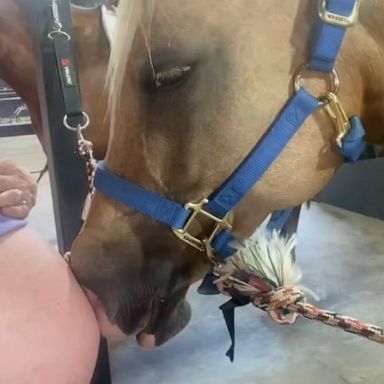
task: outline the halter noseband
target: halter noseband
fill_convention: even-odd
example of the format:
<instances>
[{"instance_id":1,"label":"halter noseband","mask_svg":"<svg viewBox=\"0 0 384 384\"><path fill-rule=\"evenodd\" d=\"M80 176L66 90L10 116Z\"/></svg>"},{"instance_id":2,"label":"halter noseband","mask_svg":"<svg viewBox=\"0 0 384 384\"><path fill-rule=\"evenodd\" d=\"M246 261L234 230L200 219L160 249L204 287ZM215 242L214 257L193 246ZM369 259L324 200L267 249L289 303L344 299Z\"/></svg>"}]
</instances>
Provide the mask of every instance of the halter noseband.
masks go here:
<instances>
[{"instance_id":1,"label":"halter noseband","mask_svg":"<svg viewBox=\"0 0 384 384\"><path fill-rule=\"evenodd\" d=\"M349 161L356 161L365 148L364 138L365 133L359 117L348 119L337 97L338 87L338 77L335 69L335 63L345 35L346 28L352 26L357 20L360 0L319 0L319 17L317 38L308 64L299 71L295 83L295 93L283 109L271 128L232 175L207 199L184 205L150 191L132 182L121 178L108 170L104 162L100 162L95 176L94 185L98 191L172 228L176 236L189 245L206 253L213 258L213 254L225 257L230 256L236 251L231 245L237 240L232 233L228 217L236 206L262 177L310 115L320 107L324 107L335 125L340 153ZM301 86L301 75L304 70L316 71L331 75L332 84L331 91L321 98L314 97ZM201 215L212 222L212 231L197 237L189 231L192 224ZM277 212L272 219L273 227L281 226L285 212Z\"/></svg>"}]
</instances>

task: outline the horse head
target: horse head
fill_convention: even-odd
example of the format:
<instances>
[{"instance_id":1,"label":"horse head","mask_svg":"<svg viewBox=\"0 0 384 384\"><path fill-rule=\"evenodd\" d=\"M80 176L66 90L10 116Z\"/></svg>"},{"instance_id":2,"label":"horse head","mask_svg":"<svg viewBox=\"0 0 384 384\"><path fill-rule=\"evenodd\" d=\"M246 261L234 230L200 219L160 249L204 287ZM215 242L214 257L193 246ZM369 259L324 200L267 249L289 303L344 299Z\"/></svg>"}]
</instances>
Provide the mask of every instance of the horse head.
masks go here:
<instances>
[{"instance_id":1,"label":"horse head","mask_svg":"<svg viewBox=\"0 0 384 384\"><path fill-rule=\"evenodd\" d=\"M109 111L111 130L105 164L115 175L180 203L196 202L208 197L227 179L265 134L293 93L292 83L298 68L308 61L318 15L317 2L309 0L270 0L266 2L236 0L184 1L179 0L147 1L129 0L120 2L116 33L111 53L109 77L110 90ZM145 346L161 345L186 326L191 314L185 295L190 285L204 276L210 265L206 255L178 239L168 227L97 191L86 222L72 248L72 267L78 279L88 290L97 308L104 333L108 336L107 323L120 333L137 336L138 342ZM326 185L342 162L335 141L335 130L325 110L320 107L305 123L261 179L236 208L230 218L235 233L241 240L249 237L258 225L273 211L295 206L311 199ZM384 78L381 71L384 59L384 36L379 24L384 16L384 6L379 1L365 0L360 6L360 22L348 30L337 65L341 83L339 97L348 115L360 115L365 125L368 141L383 142L384 134L380 127L384 121ZM314 76L305 85L315 95L324 94L324 77ZM198 232L205 224L194 223Z\"/></svg>"}]
</instances>

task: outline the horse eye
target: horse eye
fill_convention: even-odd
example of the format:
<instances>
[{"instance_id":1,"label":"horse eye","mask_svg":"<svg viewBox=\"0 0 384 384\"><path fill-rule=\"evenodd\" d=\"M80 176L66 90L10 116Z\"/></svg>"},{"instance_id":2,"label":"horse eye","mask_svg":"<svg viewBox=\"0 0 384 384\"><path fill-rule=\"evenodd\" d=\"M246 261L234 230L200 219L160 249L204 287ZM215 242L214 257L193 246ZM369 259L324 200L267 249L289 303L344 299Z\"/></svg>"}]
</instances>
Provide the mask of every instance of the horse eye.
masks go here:
<instances>
[{"instance_id":1,"label":"horse eye","mask_svg":"<svg viewBox=\"0 0 384 384\"><path fill-rule=\"evenodd\" d=\"M178 66L169 70L157 72L154 77L153 82L154 80L154 84L157 88L168 87L176 85L190 72L191 68L190 66Z\"/></svg>"}]
</instances>

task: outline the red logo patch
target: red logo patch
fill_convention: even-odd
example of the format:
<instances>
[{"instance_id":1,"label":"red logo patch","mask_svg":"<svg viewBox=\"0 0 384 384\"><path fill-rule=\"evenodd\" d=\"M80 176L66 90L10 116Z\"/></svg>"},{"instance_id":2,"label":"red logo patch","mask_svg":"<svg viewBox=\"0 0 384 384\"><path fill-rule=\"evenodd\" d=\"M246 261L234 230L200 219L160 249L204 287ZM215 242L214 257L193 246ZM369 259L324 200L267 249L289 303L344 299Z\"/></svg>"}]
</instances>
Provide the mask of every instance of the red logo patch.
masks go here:
<instances>
[{"instance_id":1,"label":"red logo patch","mask_svg":"<svg viewBox=\"0 0 384 384\"><path fill-rule=\"evenodd\" d=\"M61 64L64 66L69 66L70 64L70 60L65 58L61 59Z\"/></svg>"}]
</instances>

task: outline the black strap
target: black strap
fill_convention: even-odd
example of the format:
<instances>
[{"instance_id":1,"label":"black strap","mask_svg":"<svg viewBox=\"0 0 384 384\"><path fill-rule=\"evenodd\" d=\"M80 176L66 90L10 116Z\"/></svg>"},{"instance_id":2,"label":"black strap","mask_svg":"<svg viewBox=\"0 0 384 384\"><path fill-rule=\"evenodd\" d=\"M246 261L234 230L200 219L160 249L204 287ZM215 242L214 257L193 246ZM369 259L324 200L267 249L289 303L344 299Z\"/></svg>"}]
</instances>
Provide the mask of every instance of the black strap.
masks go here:
<instances>
[{"instance_id":1,"label":"black strap","mask_svg":"<svg viewBox=\"0 0 384 384\"><path fill-rule=\"evenodd\" d=\"M73 40L73 32L70 2L58 2L57 15L55 19L53 8L53 28L49 35L53 42L54 51L56 59L57 67L59 72L61 88L68 125L75 129L79 126L82 126L85 122L79 83L74 53Z\"/></svg>"},{"instance_id":2,"label":"black strap","mask_svg":"<svg viewBox=\"0 0 384 384\"><path fill-rule=\"evenodd\" d=\"M224 319L230 336L231 341L231 345L226 354L229 358L232 363L234 361L235 339L235 308L244 306L249 304L251 301L249 297L245 297L237 298L233 297L233 298L219 307L222 310Z\"/></svg>"},{"instance_id":3,"label":"black strap","mask_svg":"<svg viewBox=\"0 0 384 384\"><path fill-rule=\"evenodd\" d=\"M75 65L71 43L65 35L56 34L53 38L54 42L54 46L57 63L60 75L61 85L66 114L68 117L68 124L74 127L76 127L83 124L82 101L76 72Z\"/></svg>"}]
</instances>

